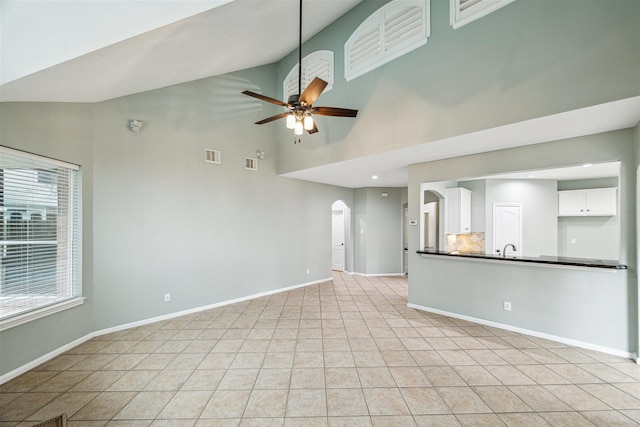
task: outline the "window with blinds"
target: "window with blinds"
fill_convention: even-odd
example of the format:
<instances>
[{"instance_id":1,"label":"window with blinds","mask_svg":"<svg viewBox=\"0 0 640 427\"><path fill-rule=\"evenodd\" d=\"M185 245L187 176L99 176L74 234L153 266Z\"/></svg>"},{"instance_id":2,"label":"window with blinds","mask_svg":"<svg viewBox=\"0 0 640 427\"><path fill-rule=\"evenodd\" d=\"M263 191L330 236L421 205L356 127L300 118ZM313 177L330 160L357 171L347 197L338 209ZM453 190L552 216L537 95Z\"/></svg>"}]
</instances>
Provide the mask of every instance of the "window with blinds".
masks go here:
<instances>
[{"instance_id":1,"label":"window with blinds","mask_svg":"<svg viewBox=\"0 0 640 427\"><path fill-rule=\"evenodd\" d=\"M22 318L37 310L76 298L81 296L80 235L80 214L81 174L78 166L6 148L0 148L0 330L5 329L18 317Z\"/></svg>"},{"instance_id":2,"label":"window with blinds","mask_svg":"<svg viewBox=\"0 0 640 427\"><path fill-rule=\"evenodd\" d=\"M306 56L302 59L302 89L303 91L314 78L318 77L327 82L328 84L323 93L325 93L333 88L334 80L334 56L333 51L325 50L316 51ZM296 64L289 73L285 79L283 85L283 93L284 101L287 102L290 96L297 94L299 89L298 80L298 65Z\"/></svg>"},{"instance_id":3,"label":"window with blinds","mask_svg":"<svg viewBox=\"0 0 640 427\"><path fill-rule=\"evenodd\" d=\"M511 3L516 0L450 0L450 22L453 28L457 29L465 25L489 14Z\"/></svg>"},{"instance_id":4,"label":"window with blinds","mask_svg":"<svg viewBox=\"0 0 640 427\"><path fill-rule=\"evenodd\" d=\"M387 4L368 17L354 32L345 44L345 77L348 81L364 74L413 50L425 44L430 34L429 19L429 0L396 0Z\"/></svg>"}]
</instances>

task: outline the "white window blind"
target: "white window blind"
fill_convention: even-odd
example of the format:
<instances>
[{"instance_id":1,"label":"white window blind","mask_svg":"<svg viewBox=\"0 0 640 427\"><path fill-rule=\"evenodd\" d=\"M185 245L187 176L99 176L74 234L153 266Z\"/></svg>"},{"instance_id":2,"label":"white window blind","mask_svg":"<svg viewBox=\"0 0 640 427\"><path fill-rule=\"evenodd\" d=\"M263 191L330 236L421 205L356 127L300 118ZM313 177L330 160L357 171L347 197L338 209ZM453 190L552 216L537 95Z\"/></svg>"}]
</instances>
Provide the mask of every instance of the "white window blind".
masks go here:
<instances>
[{"instance_id":1,"label":"white window blind","mask_svg":"<svg viewBox=\"0 0 640 427\"><path fill-rule=\"evenodd\" d=\"M312 53L306 56L302 59L302 89L303 91L314 78L318 77L327 82L328 84L323 93L332 89L334 82L334 55L332 51L326 50L320 50ZM296 64L285 78L283 86L284 101L286 102L291 95L298 94L299 87L298 82L298 65Z\"/></svg>"},{"instance_id":2,"label":"white window blind","mask_svg":"<svg viewBox=\"0 0 640 427\"><path fill-rule=\"evenodd\" d=\"M376 11L365 20L354 32L345 44L345 78L350 80L366 73L425 44L430 33L429 22L429 0L394 0Z\"/></svg>"},{"instance_id":3,"label":"white window blind","mask_svg":"<svg viewBox=\"0 0 640 427\"><path fill-rule=\"evenodd\" d=\"M81 175L78 166L6 148L0 148L0 322L48 306L81 296L80 240L80 213Z\"/></svg>"},{"instance_id":4,"label":"white window blind","mask_svg":"<svg viewBox=\"0 0 640 427\"><path fill-rule=\"evenodd\" d=\"M489 14L511 3L516 0L450 0L450 23L455 30L465 25Z\"/></svg>"}]
</instances>

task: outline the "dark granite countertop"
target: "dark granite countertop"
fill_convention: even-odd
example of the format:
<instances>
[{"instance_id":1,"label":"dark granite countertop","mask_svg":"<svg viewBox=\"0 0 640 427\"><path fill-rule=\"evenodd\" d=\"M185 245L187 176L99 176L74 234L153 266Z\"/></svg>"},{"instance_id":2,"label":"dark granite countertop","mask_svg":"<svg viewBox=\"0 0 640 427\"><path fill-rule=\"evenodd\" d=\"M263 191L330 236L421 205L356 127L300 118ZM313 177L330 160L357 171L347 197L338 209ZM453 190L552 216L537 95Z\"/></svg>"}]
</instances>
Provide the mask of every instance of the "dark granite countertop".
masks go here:
<instances>
[{"instance_id":1,"label":"dark granite countertop","mask_svg":"<svg viewBox=\"0 0 640 427\"><path fill-rule=\"evenodd\" d=\"M504 257L496 255L490 255L482 253L465 253L437 251L430 250L428 251L419 251L417 253L423 255L428 255L452 257L480 259L509 262L519 262L541 264L570 266L619 270L626 270L628 266L620 264L614 260L606 260L579 258L574 258L555 256L525 257L518 256L516 257L510 256Z\"/></svg>"}]
</instances>

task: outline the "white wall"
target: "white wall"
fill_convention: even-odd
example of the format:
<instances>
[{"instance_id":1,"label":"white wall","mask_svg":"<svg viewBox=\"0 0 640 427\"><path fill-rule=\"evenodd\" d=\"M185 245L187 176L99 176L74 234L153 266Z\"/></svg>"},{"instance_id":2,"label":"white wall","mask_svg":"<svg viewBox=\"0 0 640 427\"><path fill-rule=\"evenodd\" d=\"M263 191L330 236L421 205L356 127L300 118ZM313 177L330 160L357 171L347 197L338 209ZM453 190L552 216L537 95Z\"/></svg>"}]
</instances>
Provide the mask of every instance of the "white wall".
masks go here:
<instances>
[{"instance_id":1,"label":"white wall","mask_svg":"<svg viewBox=\"0 0 640 427\"><path fill-rule=\"evenodd\" d=\"M522 231L521 256L536 257L543 255L556 256L557 252L557 185L555 180L498 180L492 179L486 181L486 253L495 253L495 249L503 249L493 247L493 205L497 203L519 203L522 207Z\"/></svg>"},{"instance_id":2,"label":"white wall","mask_svg":"<svg viewBox=\"0 0 640 427\"><path fill-rule=\"evenodd\" d=\"M558 217L558 252L560 256L597 259L617 260L619 256L620 228L620 222L619 215L599 217ZM593 179L562 181L558 181L558 190L569 190L599 188L617 188L619 183L617 178L605 178L601 179Z\"/></svg>"}]
</instances>

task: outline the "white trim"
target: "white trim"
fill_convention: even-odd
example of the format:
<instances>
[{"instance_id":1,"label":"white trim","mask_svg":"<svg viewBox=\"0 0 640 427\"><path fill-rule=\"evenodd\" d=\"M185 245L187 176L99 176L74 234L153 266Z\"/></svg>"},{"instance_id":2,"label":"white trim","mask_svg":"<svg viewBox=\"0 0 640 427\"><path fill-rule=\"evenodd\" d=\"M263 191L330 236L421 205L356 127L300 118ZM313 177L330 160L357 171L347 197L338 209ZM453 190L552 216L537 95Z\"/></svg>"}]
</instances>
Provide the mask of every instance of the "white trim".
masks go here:
<instances>
[{"instance_id":1,"label":"white trim","mask_svg":"<svg viewBox=\"0 0 640 427\"><path fill-rule=\"evenodd\" d=\"M462 13L459 9L459 5L457 0L450 0L450 23L453 28L458 29L467 24L483 17L515 1L516 0L482 0L472 6L467 10Z\"/></svg>"},{"instance_id":2,"label":"white trim","mask_svg":"<svg viewBox=\"0 0 640 427\"><path fill-rule=\"evenodd\" d=\"M302 82L300 85L296 84L295 89L290 93L288 89L293 79L297 82L298 76L298 68L299 64L295 64L283 81L283 98L284 102L288 102L289 96L298 94L298 85L302 90L303 92L312 80L312 77L318 77L326 81L327 85L322 93L326 93L333 88L335 78L334 65L334 52L330 50L320 50L307 54L302 60ZM316 74L312 74L311 69L324 62L327 64L328 75Z\"/></svg>"},{"instance_id":3,"label":"white trim","mask_svg":"<svg viewBox=\"0 0 640 427\"><path fill-rule=\"evenodd\" d=\"M69 163L59 160L18 150L3 146L0 146L0 153L4 153L15 156L19 156L23 158L40 162L45 161L52 164L77 171L80 170L80 166L75 164Z\"/></svg>"},{"instance_id":4,"label":"white trim","mask_svg":"<svg viewBox=\"0 0 640 427\"><path fill-rule=\"evenodd\" d=\"M100 330L95 332L95 336L98 336L137 327L186 315L241 302L275 294L330 281L333 278L327 278L292 286L264 292L234 299L198 307L168 314L120 325L105 329Z\"/></svg>"},{"instance_id":5,"label":"white trim","mask_svg":"<svg viewBox=\"0 0 640 427\"><path fill-rule=\"evenodd\" d=\"M364 20L350 36L344 46L344 69L346 81L350 81L402 56L426 44L430 33L430 0L394 0L381 7ZM387 45L386 29L387 15L407 7L419 7L421 14L421 27L419 36L409 37L409 42L404 41L392 46ZM378 48L372 48L371 55L365 62L354 67L352 63L352 48L358 42L367 39L367 31L372 40L377 39L374 43Z\"/></svg>"},{"instance_id":6,"label":"white trim","mask_svg":"<svg viewBox=\"0 0 640 427\"><path fill-rule=\"evenodd\" d=\"M26 372L42 364L67 351L83 343L96 336L94 333L90 333L50 352L9 372L0 376L0 384L2 384L13 379Z\"/></svg>"},{"instance_id":7,"label":"white trim","mask_svg":"<svg viewBox=\"0 0 640 427\"><path fill-rule=\"evenodd\" d=\"M0 332L50 315L83 304L85 299L84 297L75 297L30 311L24 312L15 316L8 317L4 319L0 320Z\"/></svg>"},{"instance_id":8,"label":"white trim","mask_svg":"<svg viewBox=\"0 0 640 427\"><path fill-rule=\"evenodd\" d=\"M348 274L357 276L368 277L398 277L405 276L405 274L403 273L383 273L371 274L363 273L351 272L347 272Z\"/></svg>"},{"instance_id":9,"label":"white trim","mask_svg":"<svg viewBox=\"0 0 640 427\"><path fill-rule=\"evenodd\" d=\"M410 303L406 307L422 311L428 312L454 318L472 322L509 331L528 335L576 347L579 347L604 353L633 360L638 364L638 359L637 354L576 340L536 331L513 326L464 315Z\"/></svg>"},{"instance_id":10,"label":"white trim","mask_svg":"<svg viewBox=\"0 0 640 427\"><path fill-rule=\"evenodd\" d=\"M497 219L496 214L496 207L516 207L518 210L518 240L516 252L517 252L517 256L523 256L523 240L522 236L523 220L523 208L521 203L515 203L499 202L497 203L493 203L492 212L493 219L492 230L492 254L496 254L496 250L500 249L500 255L504 256L502 249L496 247L496 223Z\"/></svg>"},{"instance_id":11,"label":"white trim","mask_svg":"<svg viewBox=\"0 0 640 427\"><path fill-rule=\"evenodd\" d=\"M92 332L86 335L60 347L38 358L0 376L0 385L22 374L87 341L95 337L152 323L171 319L185 315L199 312L214 308L258 298L326 282L331 281L331 277L300 284L259 293L247 296L208 305L155 317L128 323Z\"/></svg>"}]
</instances>

